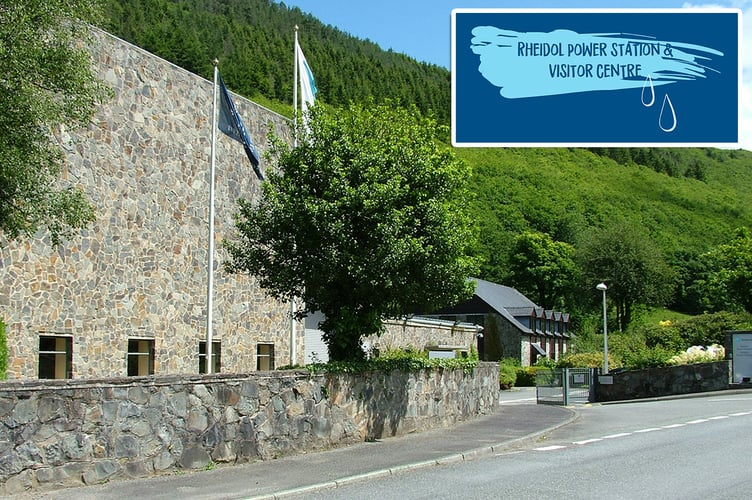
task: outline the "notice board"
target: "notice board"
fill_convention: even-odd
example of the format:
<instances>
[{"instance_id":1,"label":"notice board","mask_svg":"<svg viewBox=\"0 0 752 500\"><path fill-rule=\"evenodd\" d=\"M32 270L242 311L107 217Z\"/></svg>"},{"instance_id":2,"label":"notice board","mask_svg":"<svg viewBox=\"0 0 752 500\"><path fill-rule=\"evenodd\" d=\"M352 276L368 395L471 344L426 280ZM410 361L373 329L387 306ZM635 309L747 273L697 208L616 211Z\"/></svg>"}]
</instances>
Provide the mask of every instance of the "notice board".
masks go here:
<instances>
[{"instance_id":1,"label":"notice board","mask_svg":"<svg viewBox=\"0 0 752 500\"><path fill-rule=\"evenodd\" d=\"M746 331L742 332L731 332L732 364L732 383L749 383L752 379L752 331Z\"/></svg>"}]
</instances>

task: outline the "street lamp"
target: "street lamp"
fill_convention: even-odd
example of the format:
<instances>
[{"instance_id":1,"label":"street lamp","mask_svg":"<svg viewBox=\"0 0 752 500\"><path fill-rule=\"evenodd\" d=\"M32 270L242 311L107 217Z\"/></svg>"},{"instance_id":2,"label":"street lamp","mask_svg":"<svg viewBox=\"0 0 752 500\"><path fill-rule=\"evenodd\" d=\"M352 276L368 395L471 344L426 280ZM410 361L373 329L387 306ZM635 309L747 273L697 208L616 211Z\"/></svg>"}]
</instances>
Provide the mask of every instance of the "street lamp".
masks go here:
<instances>
[{"instance_id":1,"label":"street lamp","mask_svg":"<svg viewBox=\"0 0 752 500\"><path fill-rule=\"evenodd\" d=\"M603 297L603 325L604 347L604 360L603 364L604 370L604 374L608 374L608 346L607 323L607 312L606 297L607 285L601 281L596 287L596 289L602 291Z\"/></svg>"}]
</instances>

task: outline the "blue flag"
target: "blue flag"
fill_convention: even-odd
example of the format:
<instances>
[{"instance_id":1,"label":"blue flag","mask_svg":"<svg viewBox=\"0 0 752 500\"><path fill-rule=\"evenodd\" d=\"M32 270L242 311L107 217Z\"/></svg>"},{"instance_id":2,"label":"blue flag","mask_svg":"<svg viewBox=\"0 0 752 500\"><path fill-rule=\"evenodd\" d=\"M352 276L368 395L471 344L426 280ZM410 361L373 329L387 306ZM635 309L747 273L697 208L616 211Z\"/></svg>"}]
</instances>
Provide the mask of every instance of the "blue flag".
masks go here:
<instances>
[{"instance_id":1,"label":"blue flag","mask_svg":"<svg viewBox=\"0 0 752 500\"><path fill-rule=\"evenodd\" d=\"M220 74L219 76L220 98L219 129L231 138L243 144L246 153L250 161L259 180L264 180L263 176L259 168L259 155L254 145L242 120L239 115Z\"/></svg>"}]
</instances>

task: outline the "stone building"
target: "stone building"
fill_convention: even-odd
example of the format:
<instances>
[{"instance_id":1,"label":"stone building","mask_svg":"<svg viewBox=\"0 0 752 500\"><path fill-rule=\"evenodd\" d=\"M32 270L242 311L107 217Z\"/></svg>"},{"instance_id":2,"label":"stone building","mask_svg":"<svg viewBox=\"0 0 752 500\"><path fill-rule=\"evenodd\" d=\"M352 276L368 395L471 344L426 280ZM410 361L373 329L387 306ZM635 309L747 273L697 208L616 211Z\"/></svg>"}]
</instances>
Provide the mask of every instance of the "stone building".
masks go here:
<instances>
[{"instance_id":1,"label":"stone building","mask_svg":"<svg viewBox=\"0 0 752 500\"><path fill-rule=\"evenodd\" d=\"M56 136L67 153L64 181L82 187L95 207L97 221L78 236L53 249L44 233L18 242L0 241L0 316L6 322L9 354L8 378L79 378L158 374L193 374L205 371L208 249L209 178L212 124L212 83L109 35L97 30L92 52L99 77L113 89L114 98L100 107L88 128L82 131L61 130ZM290 305L270 299L251 277L224 274L221 240L232 237L238 198L257 198L260 185L240 144L219 132L216 153L214 329L214 372L248 372L303 361L303 324L290 322ZM266 150L268 128L289 141L291 132L287 119L234 94L234 102L261 154Z\"/></svg>"},{"instance_id":2,"label":"stone building","mask_svg":"<svg viewBox=\"0 0 752 500\"><path fill-rule=\"evenodd\" d=\"M514 288L474 278L476 289L472 298L455 306L438 311L430 316L446 320L461 321L484 326L482 341L478 343L480 359L497 361L503 358L512 358L519 359L522 366L533 365L540 355L557 361L568 349L570 336L569 332L570 316L566 313L542 309Z\"/></svg>"}]
</instances>

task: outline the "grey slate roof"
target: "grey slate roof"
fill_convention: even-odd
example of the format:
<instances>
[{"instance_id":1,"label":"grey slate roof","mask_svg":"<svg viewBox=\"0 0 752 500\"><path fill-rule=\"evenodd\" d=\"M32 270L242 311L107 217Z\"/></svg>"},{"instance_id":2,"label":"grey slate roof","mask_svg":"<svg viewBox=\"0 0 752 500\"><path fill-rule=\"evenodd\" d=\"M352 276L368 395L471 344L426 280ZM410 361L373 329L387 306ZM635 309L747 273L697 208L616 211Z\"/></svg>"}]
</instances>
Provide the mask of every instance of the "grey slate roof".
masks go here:
<instances>
[{"instance_id":1,"label":"grey slate roof","mask_svg":"<svg viewBox=\"0 0 752 500\"><path fill-rule=\"evenodd\" d=\"M476 282L476 289L475 294L490 305L498 305L503 308L509 309L522 308L529 310L534 308L538 308L538 306L514 288L497 284L480 279L472 278L471 280Z\"/></svg>"},{"instance_id":2,"label":"grey slate roof","mask_svg":"<svg viewBox=\"0 0 752 500\"><path fill-rule=\"evenodd\" d=\"M484 280L472 278L476 283L476 288L475 295L481 299L494 309L500 315L518 327L521 332L528 334L534 333L531 329L521 324L514 316L517 312L525 311L528 315L538 306L514 288L489 282Z\"/></svg>"},{"instance_id":3,"label":"grey slate roof","mask_svg":"<svg viewBox=\"0 0 752 500\"><path fill-rule=\"evenodd\" d=\"M515 317L531 317L534 311L539 318L543 316L558 321L569 321L569 314L556 311L544 310L514 288L498 284L475 278L470 279L476 282L475 295L493 308L496 312L516 326L522 332L528 334L535 333L532 329L519 322ZM560 332L551 332L547 334L559 337L564 335Z\"/></svg>"}]
</instances>

